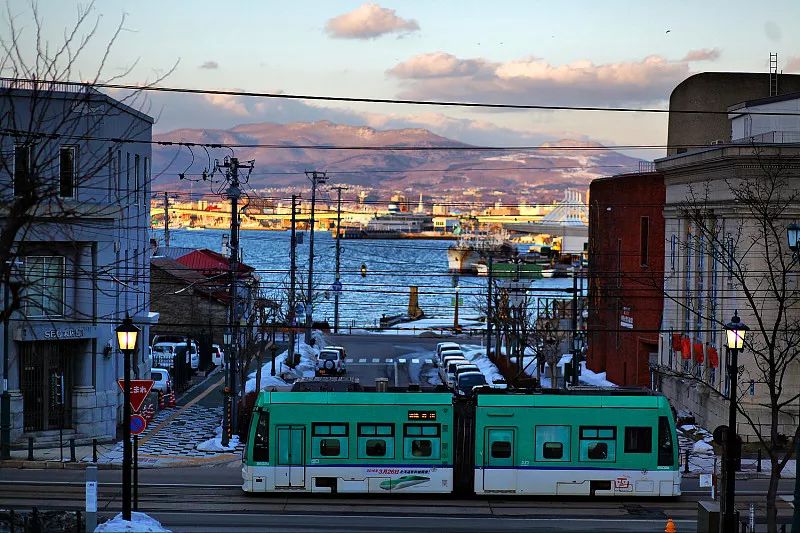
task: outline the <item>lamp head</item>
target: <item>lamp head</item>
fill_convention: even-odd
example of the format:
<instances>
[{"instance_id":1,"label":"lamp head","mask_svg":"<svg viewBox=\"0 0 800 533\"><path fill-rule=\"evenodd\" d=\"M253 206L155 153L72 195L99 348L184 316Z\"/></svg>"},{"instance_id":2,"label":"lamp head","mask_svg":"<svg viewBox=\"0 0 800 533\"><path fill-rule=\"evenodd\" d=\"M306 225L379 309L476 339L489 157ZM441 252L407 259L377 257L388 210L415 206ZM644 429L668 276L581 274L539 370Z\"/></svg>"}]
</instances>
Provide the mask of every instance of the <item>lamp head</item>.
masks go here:
<instances>
[{"instance_id":1,"label":"lamp head","mask_svg":"<svg viewBox=\"0 0 800 533\"><path fill-rule=\"evenodd\" d=\"M744 323L742 323L738 315L738 311L736 311L730 322L725 325L726 333L726 343L728 348L731 349L741 350L744 345L744 341L746 333L749 329Z\"/></svg>"},{"instance_id":2,"label":"lamp head","mask_svg":"<svg viewBox=\"0 0 800 533\"><path fill-rule=\"evenodd\" d=\"M140 332L139 328L134 325L130 317L126 316L121 325L116 328L117 339L119 348L122 352L127 352L135 350L138 336Z\"/></svg>"}]
</instances>

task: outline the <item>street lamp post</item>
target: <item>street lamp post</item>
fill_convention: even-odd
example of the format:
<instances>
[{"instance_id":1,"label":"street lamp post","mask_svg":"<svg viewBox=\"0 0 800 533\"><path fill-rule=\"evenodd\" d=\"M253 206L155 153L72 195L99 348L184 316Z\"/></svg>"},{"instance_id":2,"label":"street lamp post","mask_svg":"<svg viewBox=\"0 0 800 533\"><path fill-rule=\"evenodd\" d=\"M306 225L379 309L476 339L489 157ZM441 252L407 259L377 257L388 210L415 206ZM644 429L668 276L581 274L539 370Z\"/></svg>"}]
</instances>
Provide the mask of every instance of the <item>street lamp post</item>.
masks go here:
<instances>
[{"instance_id":1,"label":"street lamp post","mask_svg":"<svg viewBox=\"0 0 800 533\"><path fill-rule=\"evenodd\" d=\"M140 331L133 323L130 317L126 316L121 325L116 330L118 345L124 356L124 362L123 413L123 453L122 490L122 510L123 520L131 521L131 464L132 460L131 437L130 377L132 356L136 348L137 338Z\"/></svg>"},{"instance_id":2,"label":"street lamp post","mask_svg":"<svg viewBox=\"0 0 800 533\"><path fill-rule=\"evenodd\" d=\"M734 450L737 444L736 421L737 415L736 411L738 384L737 376L738 370L738 353L743 348L745 336L749 328L741 322L737 310L729 323L725 325L726 335L726 342L728 357L729 397L729 420L726 438L725 451L725 489L723 523L722 531L737 531L734 514L735 481L735 459Z\"/></svg>"}]
</instances>

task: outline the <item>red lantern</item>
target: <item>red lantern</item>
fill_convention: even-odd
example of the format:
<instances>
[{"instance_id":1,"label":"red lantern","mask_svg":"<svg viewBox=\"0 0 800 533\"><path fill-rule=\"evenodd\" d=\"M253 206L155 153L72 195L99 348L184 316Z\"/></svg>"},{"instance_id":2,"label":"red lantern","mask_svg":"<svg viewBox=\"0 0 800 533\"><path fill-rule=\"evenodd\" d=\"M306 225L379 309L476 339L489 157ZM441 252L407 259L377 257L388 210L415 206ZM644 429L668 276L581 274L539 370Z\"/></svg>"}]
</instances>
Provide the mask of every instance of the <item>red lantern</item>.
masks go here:
<instances>
[{"instance_id":1,"label":"red lantern","mask_svg":"<svg viewBox=\"0 0 800 533\"><path fill-rule=\"evenodd\" d=\"M681 351L681 335L677 333L673 333L672 336L672 351L677 352Z\"/></svg>"},{"instance_id":2,"label":"red lantern","mask_svg":"<svg viewBox=\"0 0 800 533\"><path fill-rule=\"evenodd\" d=\"M709 366L712 368L718 368L719 364L719 358L718 353L716 348L712 346L708 346L707 353L709 361Z\"/></svg>"},{"instance_id":3,"label":"red lantern","mask_svg":"<svg viewBox=\"0 0 800 533\"><path fill-rule=\"evenodd\" d=\"M698 342L699 343L694 343L693 347L694 351L694 359L698 364L702 364L704 360L703 344Z\"/></svg>"},{"instance_id":4,"label":"red lantern","mask_svg":"<svg viewBox=\"0 0 800 533\"><path fill-rule=\"evenodd\" d=\"M684 336L681 340L681 355L682 359L687 360L691 359L691 342L688 336Z\"/></svg>"}]
</instances>

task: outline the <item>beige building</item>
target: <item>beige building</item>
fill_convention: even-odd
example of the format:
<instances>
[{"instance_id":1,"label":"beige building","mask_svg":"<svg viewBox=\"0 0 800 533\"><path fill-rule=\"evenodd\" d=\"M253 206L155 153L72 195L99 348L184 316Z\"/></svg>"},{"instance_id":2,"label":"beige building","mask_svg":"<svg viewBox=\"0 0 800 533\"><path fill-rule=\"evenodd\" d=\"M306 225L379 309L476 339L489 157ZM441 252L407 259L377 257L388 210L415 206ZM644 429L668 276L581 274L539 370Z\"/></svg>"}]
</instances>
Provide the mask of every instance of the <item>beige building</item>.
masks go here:
<instances>
[{"instance_id":1,"label":"beige building","mask_svg":"<svg viewBox=\"0 0 800 533\"><path fill-rule=\"evenodd\" d=\"M750 329L746 347L739 355L738 397L752 422L752 426L740 414L738 431L747 440L755 440L754 424L762 435L769 436L771 392L784 400L793 397L800 389L800 365L796 360L784 365L781 358L792 360L800 349L800 266L789 248L786 231L788 225L800 221L800 143L774 143L777 138L794 139L794 135L750 129L746 138L729 134L723 143L668 156L655 162L657 170L663 173L666 190L665 219L664 310L658 360L654 368L654 383L668 396L677 410L693 412L699 424L711 429L727 423L728 385L724 326L736 311ZM794 400L783 408L777 419L779 434L792 435L798 424L798 402ZM775 106L775 97L729 107L735 132L744 112L757 113L762 106ZM770 357L778 360L770 373ZM800 94L782 98L786 101L800 98Z\"/></svg>"}]
</instances>

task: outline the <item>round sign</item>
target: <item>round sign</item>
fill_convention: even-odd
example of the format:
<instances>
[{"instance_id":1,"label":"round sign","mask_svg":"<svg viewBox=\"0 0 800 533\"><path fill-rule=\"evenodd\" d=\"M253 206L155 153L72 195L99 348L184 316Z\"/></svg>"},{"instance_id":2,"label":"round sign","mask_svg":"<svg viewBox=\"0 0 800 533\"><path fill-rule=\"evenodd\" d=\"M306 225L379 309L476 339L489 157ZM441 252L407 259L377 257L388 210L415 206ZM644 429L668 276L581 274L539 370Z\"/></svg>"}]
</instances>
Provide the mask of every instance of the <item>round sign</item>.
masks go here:
<instances>
[{"instance_id":1,"label":"round sign","mask_svg":"<svg viewBox=\"0 0 800 533\"><path fill-rule=\"evenodd\" d=\"M332 289L337 292L340 292L342 289L342 285L341 281L337 280L332 284Z\"/></svg>"},{"instance_id":2,"label":"round sign","mask_svg":"<svg viewBox=\"0 0 800 533\"><path fill-rule=\"evenodd\" d=\"M130 430L132 435L139 435L145 430L147 426L147 422L143 416L134 414L135 415L131 415L130 424Z\"/></svg>"}]
</instances>

